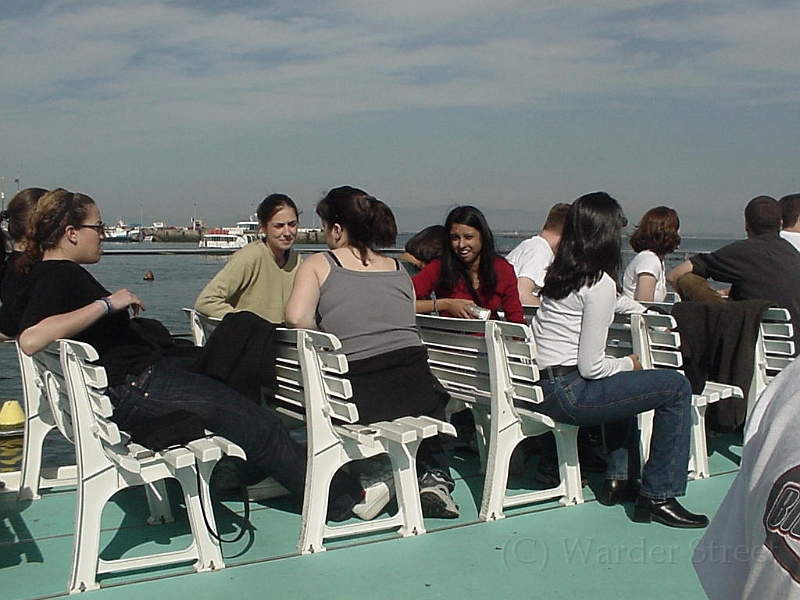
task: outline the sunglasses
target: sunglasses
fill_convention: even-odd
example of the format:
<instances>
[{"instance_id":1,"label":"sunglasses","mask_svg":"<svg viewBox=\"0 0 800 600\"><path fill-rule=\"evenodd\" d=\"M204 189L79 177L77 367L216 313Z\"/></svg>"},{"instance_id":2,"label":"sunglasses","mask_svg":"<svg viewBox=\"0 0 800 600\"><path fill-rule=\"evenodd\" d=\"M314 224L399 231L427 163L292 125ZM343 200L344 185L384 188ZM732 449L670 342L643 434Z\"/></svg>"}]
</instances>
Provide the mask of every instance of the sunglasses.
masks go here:
<instances>
[{"instance_id":1,"label":"sunglasses","mask_svg":"<svg viewBox=\"0 0 800 600\"><path fill-rule=\"evenodd\" d=\"M76 229L83 228L88 228L93 229L99 234L104 234L105 232L106 224L102 221L97 224L83 224L75 226Z\"/></svg>"}]
</instances>

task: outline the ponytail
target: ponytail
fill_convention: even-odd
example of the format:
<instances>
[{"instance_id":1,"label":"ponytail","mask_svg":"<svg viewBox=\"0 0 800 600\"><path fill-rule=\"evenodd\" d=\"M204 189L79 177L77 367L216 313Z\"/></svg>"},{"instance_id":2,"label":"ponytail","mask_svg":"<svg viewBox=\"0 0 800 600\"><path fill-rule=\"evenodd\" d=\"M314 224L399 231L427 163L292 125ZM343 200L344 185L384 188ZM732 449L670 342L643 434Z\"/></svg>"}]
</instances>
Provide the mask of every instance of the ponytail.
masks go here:
<instances>
[{"instance_id":1,"label":"ponytail","mask_svg":"<svg viewBox=\"0 0 800 600\"><path fill-rule=\"evenodd\" d=\"M20 268L23 273L28 272L32 267L43 259L45 251L53 249L57 246L63 236L67 225L79 226L87 216L89 207L95 203L90 197L79 193L73 193L61 188L57 188L42 195L29 217L27 231L25 255L20 259Z\"/></svg>"},{"instance_id":2,"label":"ponytail","mask_svg":"<svg viewBox=\"0 0 800 600\"><path fill-rule=\"evenodd\" d=\"M378 248L392 247L396 243L397 227L395 218L391 210L385 203L361 190L350 186L343 186L331 190L318 202L316 212L329 228L337 223L347 232L348 242L356 251L361 262L366 266L368 251L377 252Z\"/></svg>"}]
</instances>

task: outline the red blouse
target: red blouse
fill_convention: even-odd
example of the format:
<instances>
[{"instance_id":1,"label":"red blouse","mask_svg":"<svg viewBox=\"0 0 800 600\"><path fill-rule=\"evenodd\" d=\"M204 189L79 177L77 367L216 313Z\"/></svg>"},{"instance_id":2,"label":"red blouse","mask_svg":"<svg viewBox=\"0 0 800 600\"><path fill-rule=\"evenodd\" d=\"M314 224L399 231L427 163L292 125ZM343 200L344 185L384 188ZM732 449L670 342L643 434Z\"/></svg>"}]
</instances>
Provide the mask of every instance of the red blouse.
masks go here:
<instances>
[{"instance_id":1,"label":"red blouse","mask_svg":"<svg viewBox=\"0 0 800 600\"><path fill-rule=\"evenodd\" d=\"M497 285L492 293L482 289L477 290L477 295L480 300L480 306L490 309L492 313L492 318L496 319L499 310L503 310L507 321L525 324L522 307L519 297L517 285L517 279L512 265L502 257L495 257L494 267L497 277ZM435 292L438 298L452 298L474 300L464 281L460 279L455 287L446 295L440 284L441 263L439 259L435 259L412 278L417 300L428 299L431 292ZM452 316L443 311L442 316Z\"/></svg>"}]
</instances>

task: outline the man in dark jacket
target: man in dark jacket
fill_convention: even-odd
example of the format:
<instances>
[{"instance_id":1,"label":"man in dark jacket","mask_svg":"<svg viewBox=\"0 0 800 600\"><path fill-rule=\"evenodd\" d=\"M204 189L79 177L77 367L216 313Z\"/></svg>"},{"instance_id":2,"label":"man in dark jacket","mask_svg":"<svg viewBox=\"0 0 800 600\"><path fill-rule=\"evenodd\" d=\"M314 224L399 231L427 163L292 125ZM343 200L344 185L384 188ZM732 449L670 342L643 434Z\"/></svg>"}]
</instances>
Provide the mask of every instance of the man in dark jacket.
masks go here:
<instances>
[{"instance_id":1,"label":"man in dark jacket","mask_svg":"<svg viewBox=\"0 0 800 600\"><path fill-rule=\"evenodd\" d=\"M745 209L745 227L748 239L737 241L710 253L694 255L670 271L667 276L668 283L679 293L686 288L684 277L694 275L702 278L731 283L730 300L766 300L789 310L795 330L795 349L800 348L800 254L791 243L781 237L781 209L776 199L766 196L759 196L750 200ZM700 300L700 298L685 297L681 296L683 300Z\"/></svg>"}]
</instances>

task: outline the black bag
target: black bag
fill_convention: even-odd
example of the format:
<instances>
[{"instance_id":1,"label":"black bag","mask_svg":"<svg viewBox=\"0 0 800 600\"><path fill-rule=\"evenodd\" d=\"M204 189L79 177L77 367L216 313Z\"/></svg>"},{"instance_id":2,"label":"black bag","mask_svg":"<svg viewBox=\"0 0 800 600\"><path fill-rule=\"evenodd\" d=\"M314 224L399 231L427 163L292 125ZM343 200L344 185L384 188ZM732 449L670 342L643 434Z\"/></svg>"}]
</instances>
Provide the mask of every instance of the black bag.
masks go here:
<instances>
[{"instance_id":1,"label":"black bag","mask_svg":"<svg viewBox=\"0 0 800 600\"><path fill-rule=\"evenodd\" d=\"M130 431L131 440L152 450L159 451L174 446L184 445L191 441L205 437L206 433L201 415L184 410L177 410L145 421L140 425Z\"/></svg>"}]
</instances>

